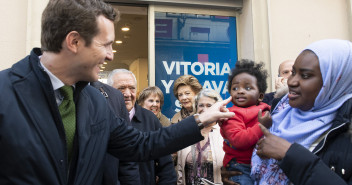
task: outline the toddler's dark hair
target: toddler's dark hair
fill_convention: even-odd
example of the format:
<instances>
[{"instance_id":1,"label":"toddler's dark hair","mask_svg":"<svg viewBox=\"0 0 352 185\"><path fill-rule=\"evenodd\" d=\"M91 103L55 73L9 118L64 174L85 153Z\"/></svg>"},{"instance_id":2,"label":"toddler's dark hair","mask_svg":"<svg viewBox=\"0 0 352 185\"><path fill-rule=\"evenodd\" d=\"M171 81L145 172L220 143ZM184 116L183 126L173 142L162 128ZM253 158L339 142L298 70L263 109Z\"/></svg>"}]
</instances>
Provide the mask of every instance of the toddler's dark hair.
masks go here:
<instances>
[{"instance_id":1,"label":"toddler's dark hair","mask_svg":"<svg viewBox=\"0 0 352 185\"><path fill-rule=\"evenodd\" d=\"M265 93L265 92L267 88L267 84L266 80L268 76L268 74L266 70L264 68L264 62L256 63L254 61L247 59L242 59L238 61L237 61L235 66L236 67L231 70L231 73L228 78L228 91L230 94L231 90L231 85L234 77L239 74L242 73L246 73L256 77L257 81L257 85L260 93Z\"/></svg>"}]
</instances>

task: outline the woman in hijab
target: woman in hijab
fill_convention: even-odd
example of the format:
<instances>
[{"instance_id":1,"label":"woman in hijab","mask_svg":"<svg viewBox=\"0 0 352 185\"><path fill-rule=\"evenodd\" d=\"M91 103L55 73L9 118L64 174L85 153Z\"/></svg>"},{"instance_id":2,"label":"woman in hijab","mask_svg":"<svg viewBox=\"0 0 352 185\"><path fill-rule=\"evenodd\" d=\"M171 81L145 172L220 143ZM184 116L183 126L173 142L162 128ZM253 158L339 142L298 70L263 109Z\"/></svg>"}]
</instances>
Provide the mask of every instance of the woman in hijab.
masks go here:
<instances>
[{"instance_id":1,"label":"woman in hijab","mask_svg":"<svg viewBox=\"0 0 352 185\"><path fill-rule=\"evenodd\" d=\"M352 44L350 41L338 40L321 40L310 45L298 56L292 69L292 74L288 80L289 93L282 98L276 105L273 105L272 117L273 123L269 131L261 127L265 137L261 139L258 143L257 149L253 151L252 162L252 169L251 174L257 184L343 184L352 184L352 147L351 136L349 129L351 117L352 99L352 79L350 75L352 72Z\"/></svg>"}]
</instances>

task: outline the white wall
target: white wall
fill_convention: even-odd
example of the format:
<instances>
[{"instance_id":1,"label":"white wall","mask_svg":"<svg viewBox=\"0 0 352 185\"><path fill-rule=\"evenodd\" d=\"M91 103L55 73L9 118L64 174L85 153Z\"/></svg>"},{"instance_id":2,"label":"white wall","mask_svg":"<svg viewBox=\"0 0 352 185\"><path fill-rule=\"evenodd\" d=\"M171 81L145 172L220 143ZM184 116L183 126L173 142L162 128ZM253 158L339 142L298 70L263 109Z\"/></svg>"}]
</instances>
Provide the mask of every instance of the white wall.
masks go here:
<instances>
[{"instance_id":1,"label":"white wall","mask_svg":"<svg viewBox=\"0 0 352 185\"><path fill-rule=\"evenodd\" d=\"M40 29L41 13L49 0L11 0L9 1L0 1L0 23L1 27L0 32L0 53L2 57L0 64L0 70L2 70L11 67L11 65L28 55L32 47L40 47Z\"/></svg>"},{"instance_id":2,"label":"white wall","mask_svg":"<svg viewBox=\"0 0 352 185\"><path fill-rule=\"evenodd\" d=\"M27 1L17 0L10 1L0 1L0 18L1 16L0 23L1 27L0 32L0 50L2 58L0 64L0 69L4 69L9 67L18 60L25 56L26 40L26 34L27 20L25 19L27 16Z\"/></svg>"},{"instance_id":3,"label":"white wall","mask_svg":"<svg viewBox=\"0 0 352 185\"><path fill-rule=\"evenodd\" d=\"M253 29L252 8L252 4L249 0L243 2L243 6L242 10L237 16L237 22L238 52L238 57L239 59L243 58L250 59L254 60L254 50Z\"/></svg>"},{"instance_id":4,"label":"white wall","mask_svg":"<svg viewBox=\"0 0 352 185\"><path fill-rule=\"evenodd\" d=\"M317 40L333 38L350 40L349 25L349 11L348 7L349 1L343 0L268 0L268 12L269 22L270 44L271 66L272 76L277 76L278 67L281 62L287 59L295 59L302 50L309 44Z\"/></svg>"},{"instance_id":5,"label":"white wall","mask_svg":"<svg viewBox=\"0 0 352 185\"><path fill-rule=\"evenodd\" d=\"M130 71L135 75L137 82L137 91L138 93L148 86L148 59L144 58L139 58L132 62L132 63L129 68Z\"/></svg>"}]
</instances>

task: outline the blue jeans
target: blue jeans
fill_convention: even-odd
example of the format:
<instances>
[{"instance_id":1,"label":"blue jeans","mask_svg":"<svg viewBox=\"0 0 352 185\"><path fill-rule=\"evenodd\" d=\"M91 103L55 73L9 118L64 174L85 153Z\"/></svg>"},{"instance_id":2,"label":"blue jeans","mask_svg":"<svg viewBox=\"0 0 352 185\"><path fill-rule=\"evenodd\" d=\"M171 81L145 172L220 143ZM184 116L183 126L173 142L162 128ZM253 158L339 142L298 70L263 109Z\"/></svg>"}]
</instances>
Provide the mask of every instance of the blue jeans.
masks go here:
<instances>
[{"instance_id":1,"label":"blue jeans","mask_svg":"<svg viewBox=\"0 0 352 185\"><path fill-rule=\"evenodd\" d=\"M238 183L242 185L253 185L254 183L250 176L251 170L250 164L247 164L237 163L235 159L232 159L228 164L227 170L230 171L238 171L242 172L242 175L234 176L233 176L228 179L234 182Z\"/></svg>"}]
</instances>

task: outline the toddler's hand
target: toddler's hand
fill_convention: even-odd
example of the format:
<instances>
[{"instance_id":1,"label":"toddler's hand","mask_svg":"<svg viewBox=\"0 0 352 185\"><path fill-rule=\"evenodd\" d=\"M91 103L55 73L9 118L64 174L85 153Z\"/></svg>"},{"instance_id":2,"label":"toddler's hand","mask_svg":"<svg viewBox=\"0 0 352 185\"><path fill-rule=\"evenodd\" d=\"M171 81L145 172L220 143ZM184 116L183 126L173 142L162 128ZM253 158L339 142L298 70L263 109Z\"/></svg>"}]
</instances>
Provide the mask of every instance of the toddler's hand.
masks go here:
<instances>
[{"instance_id":1,"label":"toddler's hand","mask_svg":"<svg viewBox=\"0 0 352 185\"><path fill-rule=\"evenodd\" d=\"M261 124L267 128L270 128L272 124L272 119L269 111L267 111L263 114L265 115L262 115L262 110L260 109L258 113L258 122L262 123Z\"/></svg>"}]
</instances>

